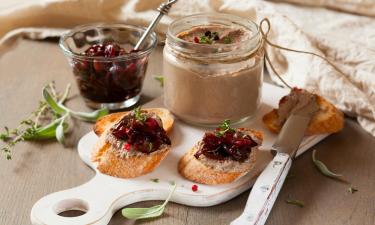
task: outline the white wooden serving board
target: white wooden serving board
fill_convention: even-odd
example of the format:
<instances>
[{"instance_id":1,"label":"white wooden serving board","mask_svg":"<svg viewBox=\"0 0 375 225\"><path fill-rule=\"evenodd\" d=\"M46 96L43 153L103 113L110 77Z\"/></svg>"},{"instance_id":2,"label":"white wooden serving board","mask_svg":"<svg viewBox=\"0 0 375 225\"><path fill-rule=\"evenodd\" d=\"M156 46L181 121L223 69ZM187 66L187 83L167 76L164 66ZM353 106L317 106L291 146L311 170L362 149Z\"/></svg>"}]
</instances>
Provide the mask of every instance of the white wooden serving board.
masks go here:
<instances>
[{"instance_id":1,"label":"white wooden serving board","mask_svg":"<svg viewBox=\"0 0 375 225\"><path fill-rule=\"evenodd\" d=\"M198 192L193 192L191 188L194 183L181 177L177 170L177 163L182 155L201 139L206 128L195 127L176 120L171 136L172 144L172 150L157 169L151 173L137 178L129 179L117 178L101 174L90 160L90 155L94 144L98 139L95 134L91 132L82 137L78 145L78 153L82 160L96 172L94 178L82 185L74 188L50 194L37 201L31 211L31 222L36 225L84 225L88 224L103 225L108 224L113 214L118 210L132 203L149 200L164 200L170 191L172 181L177 183L177 188L170 201L190 206L205 207L220 204L233 198L250 188L259 174L271 159L270 153L264 150L269 149L277 136L267 130L261 121L263 115L277 105L280 98L288 93L288 90L264 83L261 104L256 117L237 126L253 128L264 132L264 142L258 155L256 165L252 172L230 184L213 186L198 184ZM326 137L327 135L307 137L301 145L297 156ZM87 213L77 217L62 217L57 214L69 210L81 210ZM149 103L144 107L162 107L162 101L161 97ZM159 178L159 183L154 182L149 179Z\"/></svg>"}]
</instances>

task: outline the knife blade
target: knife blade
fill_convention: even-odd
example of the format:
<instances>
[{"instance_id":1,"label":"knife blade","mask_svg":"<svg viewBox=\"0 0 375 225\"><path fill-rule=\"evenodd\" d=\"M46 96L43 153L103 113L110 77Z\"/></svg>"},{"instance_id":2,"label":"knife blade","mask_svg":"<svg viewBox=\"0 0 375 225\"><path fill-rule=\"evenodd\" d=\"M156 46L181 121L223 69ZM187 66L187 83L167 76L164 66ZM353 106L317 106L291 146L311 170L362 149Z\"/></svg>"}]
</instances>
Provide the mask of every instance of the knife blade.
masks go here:
<instances>
[{"instance_id":1,"label":"knife blade","mask_svg":"<svg viewBox=\"0 0 375 225\"><path fill-rule=\"evenodd\" d=\"M304 136L306 130L313 115L318 109L315 97L302 107L295 108L295 109L287 119L270 151L274 156L273 160L269 163L257 179L251 191L244 210L242 214L229 225L261 225L265 224L267 218L289 171L293 159Z\"/></svg>"}]
</instances>

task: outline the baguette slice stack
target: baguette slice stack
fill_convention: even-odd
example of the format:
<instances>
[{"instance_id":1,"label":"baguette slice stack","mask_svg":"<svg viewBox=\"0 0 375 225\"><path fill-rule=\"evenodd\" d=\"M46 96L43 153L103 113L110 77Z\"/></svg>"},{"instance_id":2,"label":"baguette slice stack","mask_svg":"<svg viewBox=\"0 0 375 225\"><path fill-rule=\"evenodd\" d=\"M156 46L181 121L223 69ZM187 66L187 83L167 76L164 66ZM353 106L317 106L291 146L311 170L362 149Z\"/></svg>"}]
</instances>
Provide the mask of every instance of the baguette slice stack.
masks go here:
<instances>
[{"instance_id":1,"label":"baguette slice stack","mask_svg":"<svg viewBox=\"0 0 375 225\"><path fill-rule=\"evenodd\" d=\"M107 134L114 125L130 112L120 112L116 113L110 114L99 119L94 126L94 132L100 137L94 148L92 159L93 162L97 163L97 169L102 173L112 176L123 178L131 178L140 176L153 171L167 155L171 149L169 145L162 145L158 150L148 154L142 153L138 155L121 158L115 154L116 147L107 141ZM155 114L161 119L164 130L168 133L172 130L174 119L171 113L167 109L159 108L151 108L147 109L142 109L142 111Z\"/></svg>"}]
</instances>

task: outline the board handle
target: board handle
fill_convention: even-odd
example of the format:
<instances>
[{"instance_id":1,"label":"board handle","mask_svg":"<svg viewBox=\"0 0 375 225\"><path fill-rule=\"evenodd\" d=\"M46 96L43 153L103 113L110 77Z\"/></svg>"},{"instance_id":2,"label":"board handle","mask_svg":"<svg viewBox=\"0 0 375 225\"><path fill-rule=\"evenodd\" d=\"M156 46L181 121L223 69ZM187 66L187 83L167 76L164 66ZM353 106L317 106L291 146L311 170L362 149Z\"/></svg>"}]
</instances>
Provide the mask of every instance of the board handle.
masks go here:
<instances>
[{"instance_id":1,"label":"board handle","mask_svg":"<svg viewBox=\"0 0 375 225\"><path fill-rule=\"evenodd\" d=\"M97 225L108 224L114 212L114 203L122 196L126 195L126 193L130 194L132 190L120 190L113 185L111 185L109 178L104 175L98 174L88 182L80 186L70 189L50 194L42 198L35 203L31 211L31 222L35 225L68 225L93 224ZM84 214L76 217L66 217L58 215L61 213L70 210L79 210L85 212Z\"/></svg>"},{"instance_id":2,"label":"board handle","mask_svg":"<svg viewBox=\"0 0 375 225\"><path fill-rule=\"evenodd\" d=\"M50 194L42 198L35 203L31 211L31 221L33 225L107 225L115 212L123 207L136 202L152 200L162 200L166 199L170 192L170 187L163 187L161 183L159 187L151 187L137 185L136 181L129 182L129 180L109 176L99 173L88 182L80 186L70 189ZM60 216L59 214L69 210L79 210L86 213L76 217L68 217ZM174 202L174 197L170 200Z\"/></svg>"}]
</instances>

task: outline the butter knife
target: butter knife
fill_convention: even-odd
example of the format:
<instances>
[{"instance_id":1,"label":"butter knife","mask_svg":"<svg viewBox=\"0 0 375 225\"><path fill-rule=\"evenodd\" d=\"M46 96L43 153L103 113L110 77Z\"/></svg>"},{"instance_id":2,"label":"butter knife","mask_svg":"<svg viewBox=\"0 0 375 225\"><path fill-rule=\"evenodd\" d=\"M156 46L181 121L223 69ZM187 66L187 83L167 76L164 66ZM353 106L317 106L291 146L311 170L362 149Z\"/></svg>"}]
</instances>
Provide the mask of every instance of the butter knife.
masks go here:
<instances>
[{"instance_id":1,"label":"butter knife","mask_svg":"<svg viewBox=\"0 0 375 225\"><path fill-rule=\"evenodd\" d=\"M292 160L295 156L299 146L304 136L307 127L313 115L318 109L318 107L314 96L312 96L312 100L292 113L287 119L270 151L274 156L273 160L269 163L257 179L252 189L243 212L238 218L232 221L230 225L263 225L266 221L279 192L283 184L291 166Z\"/></svg>"}]
</instances>

